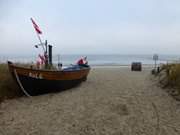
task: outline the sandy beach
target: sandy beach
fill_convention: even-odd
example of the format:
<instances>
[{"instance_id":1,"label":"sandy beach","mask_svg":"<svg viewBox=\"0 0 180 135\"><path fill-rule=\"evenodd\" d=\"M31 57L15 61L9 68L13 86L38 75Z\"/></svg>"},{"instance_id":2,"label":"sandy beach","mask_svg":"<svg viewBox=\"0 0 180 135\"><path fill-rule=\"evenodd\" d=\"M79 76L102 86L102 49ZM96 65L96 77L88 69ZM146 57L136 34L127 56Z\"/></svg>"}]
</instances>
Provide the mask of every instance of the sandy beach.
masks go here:
<instances>
[{"instance_id":1,"label":"sandy beach","mask_svg":"<svg viewBox=\"0 0 180 135\"><path fill-rule=\"evenodd\" d=\"M26 97L11 100L7 100L0 104L0 135L180 135L180 103L167 94L164 90L157 86L157 82L155 82L148 68L145 69L141 72L131 72L129 68L125 67L119 68L98 68L92 69L86 82L75 88L65 91L57 93L43 95L30 98Z\"/></svg>"}]
</instances>

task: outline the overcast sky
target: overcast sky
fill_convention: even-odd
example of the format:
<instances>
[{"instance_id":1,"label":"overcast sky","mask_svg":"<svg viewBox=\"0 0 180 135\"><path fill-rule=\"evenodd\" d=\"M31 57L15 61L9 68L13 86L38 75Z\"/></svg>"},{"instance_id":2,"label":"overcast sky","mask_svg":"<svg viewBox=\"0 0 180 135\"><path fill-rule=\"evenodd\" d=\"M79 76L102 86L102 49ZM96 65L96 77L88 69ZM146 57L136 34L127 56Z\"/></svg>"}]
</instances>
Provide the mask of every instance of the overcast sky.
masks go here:
<instances>
[{"instance_id":1,"label":"overcast sky","mask_svg":"<svg viewBox=\"0 0 180 135\"><path fill-rule=\"evenodd\" d=\"M155 53L164 54L180 54L180 0L0 0L0 55L7 54L34 54L38 51L32 46L39 42L30 20L31 16L36 21L43 33L41 37L43 40L47 39L49 43L53 45L54 49L54 53L65 54L141 54L151 54Z\"/></svg>"}]
</instances>

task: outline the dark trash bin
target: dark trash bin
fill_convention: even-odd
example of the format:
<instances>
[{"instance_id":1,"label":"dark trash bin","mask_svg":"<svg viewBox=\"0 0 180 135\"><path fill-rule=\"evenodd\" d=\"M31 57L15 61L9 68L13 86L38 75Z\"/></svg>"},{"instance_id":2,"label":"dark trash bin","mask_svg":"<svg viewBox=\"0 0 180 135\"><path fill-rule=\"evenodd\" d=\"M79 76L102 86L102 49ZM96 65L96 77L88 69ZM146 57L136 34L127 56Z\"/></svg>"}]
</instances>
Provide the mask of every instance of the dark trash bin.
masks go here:
<instances>
[{"instance_id":1,"label":"dark trash bin","mask_svg":"<svg viewBox=\"0 0 180 135\"><path fill-rule=\"evenodd\" d=\"M131 71L142 71L142 66L141 62L132 62L131 67Z\"/></svg>"}]
</instances>

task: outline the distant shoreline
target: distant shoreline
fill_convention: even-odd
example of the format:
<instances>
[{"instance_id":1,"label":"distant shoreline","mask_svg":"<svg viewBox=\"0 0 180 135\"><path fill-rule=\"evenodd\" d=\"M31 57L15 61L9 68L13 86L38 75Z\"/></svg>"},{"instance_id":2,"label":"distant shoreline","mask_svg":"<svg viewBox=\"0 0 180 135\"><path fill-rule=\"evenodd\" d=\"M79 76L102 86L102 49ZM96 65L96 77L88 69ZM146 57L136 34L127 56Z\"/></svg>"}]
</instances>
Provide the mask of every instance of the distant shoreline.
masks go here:
<instances>
[{"instance_id":1,"label":"distant shoreline","mask_svg":"<svg viewBox=\"0 0 180 135\"><path fill-rule=\"evenodd\" d=\"M124 68L122 67L126 68L130 68L131 66L131 64L91 64L89 65L93 68ZM144 67L147 68L153 68L154 66L154 64L142 64L143 69ZM67 67L72 65L70 64L67 64L63 65L63 67ZM0 62L0 64L8 64L5 62ZM21 63L24 64L32 64L30 63ZM57 66L57 64L53 64L56 66Z\"/></svg>"},{"instance_id":2,"label":"distant shoreline","mask_svg":"<svg viewBox=\"0 0 180 135\"><path fill-rule=\"evenodd\" d=\"M124 68L122 67L126 68L130 68L131 66L131 64L127 65L120 64L118 65L93 65L90 67L95 68ZM155 66L152 64L142 64L143 69L144 67L147 68L152 68Z\"/></svg>"},{"instance_id":3,"label":"distant shoreline","mask_svg":"<svg viewBox=\"0 0 180 135\"><path fill-rule=\"evenodd\" d=\"M71 64L75 64L79 58L80 58L83 56L87 56L88 60L88 63L93 67L103 67L107 66L118 67L116 66L126 67L130 66L132 62L141 62L142 64L142 66L149 66L147 67L154 65L154 61L153 60L152 55L85 55L81 54L83 55L60 55L60 59L59 60L57 55L53 55L53 62L55 66L58 62L58 61L64 65L62 66L70 66ZM35 64L37 59L37 56L33 55L34 56L24 56L26 57L20 56L14 56L8 57L4 56L0 56L0 63L6 63L8 59L9 60L15 63L23 63L27 64L28 63ZM180 61L180 55L159 55L159 58L157 62L158 63L166 64L167 63L179 63Z\"/></svg>"}]
</instances>

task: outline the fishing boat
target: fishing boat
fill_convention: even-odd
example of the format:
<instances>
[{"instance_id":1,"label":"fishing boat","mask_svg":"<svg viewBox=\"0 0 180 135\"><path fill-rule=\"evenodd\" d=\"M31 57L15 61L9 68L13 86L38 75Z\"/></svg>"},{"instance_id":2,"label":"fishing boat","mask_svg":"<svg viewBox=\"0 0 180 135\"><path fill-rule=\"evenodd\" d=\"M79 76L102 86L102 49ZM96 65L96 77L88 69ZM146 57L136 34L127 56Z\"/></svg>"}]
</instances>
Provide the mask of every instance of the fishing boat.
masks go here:
<instances>
[{"instance_id":1,"label":"fishing boat","mask_svg":"<svg viewBox=\"0 0 180 135\"><path fill-rule=\"evenodd\" d=\"M8 61L8 64L9 70L13 77L16 81L20 87L27 96L32 96L47 93L52 92L56 92L72 88L76 86L87 79L88 74L90 70L90 67L88 66L85 67L76 65L66 68L60 71L56 70L51 70L43 69L45 70L36 69L25 67L20 66Z\"/></svg>"},{"instance_id":2,"label":"fishing boat","mask_svg":"<svg viewBox=\"0 0 180 135\"><path fill-rule=\"evenodd\" d=\"M40 34L42 34L38 26L31 17L31 20L35 29L37 33L38 39L40 40L40 44L34 46L37 48L39 47L37 46L41 46L44 52L43 53L45 57L45 62L44 68L38 68L35 66L29 65L31 66L24 66L8 61L8 66L9 70L13 77L20 87L23 92L28 96L32 96L51 92L56 92L72 88L80 84L81 82L86 80L90 70L91 69L89 65L72 65L68 67L60 69L55 67L52 62L52 45L48 45L46 40L43 44L39 35Z\"/></svg>"}]
</instances>

